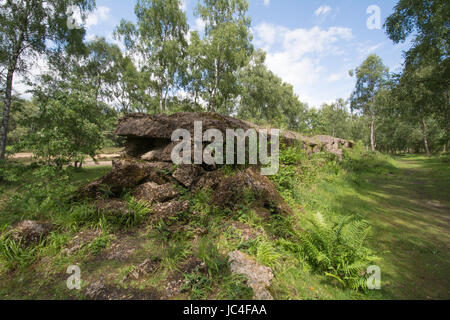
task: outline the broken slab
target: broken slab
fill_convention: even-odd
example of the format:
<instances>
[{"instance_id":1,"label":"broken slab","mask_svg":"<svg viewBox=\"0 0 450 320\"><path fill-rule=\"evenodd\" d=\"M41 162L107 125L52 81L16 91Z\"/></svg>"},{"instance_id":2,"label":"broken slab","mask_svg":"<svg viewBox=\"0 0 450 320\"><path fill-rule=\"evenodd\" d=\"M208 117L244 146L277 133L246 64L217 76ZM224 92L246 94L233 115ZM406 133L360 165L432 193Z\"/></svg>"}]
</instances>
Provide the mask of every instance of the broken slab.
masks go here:
<instances>
[{"instance_id":1,"label":"broken slab","mask_svg":"<svg viewBox=\"0 0 450 320\"><path fill-rule=\"evenodd\" d=\"M267 289L271 285L274 275L272 271L269 267L263 266L259 264L251 257L240 251L233 251L228 254L230 265L231 273L243 275L248 279L247 285L253 289L254 297L255 300L273 300L272 296Z\"/></svg>"},{"instance_id":2,"label":"broken slab","mask_svg":"<svg viewBox=\"0 0 450 320\"><path fill-rule=\"evenodd\" d=\"M233 175L222 179L214 191L212 198L212 203L223 209L238 209L239 205L244 203L250 197L252 201L252 206L266 209L273 214L277 214L288 215L292 213L291 208L286 203L278 192L274 184L265 176L260 175L255 169L249 168L243 171L240 171Z\"/></svg>"},{"instance_id":3,"label":"broken slab","mask_svg":"<svg viewBox=\"0 0 450 320\"><path fill-rule=\"evenodd\" d=\"M179 196L179 192L172 183L168 183L163 185L159 185L153 182L148 182L138 186L133 193L135 199L147 202L150 204L161 203L169 201L174 199Z\"/></svg>"},{"instance_id":4,"label":"broken slab","mask_svg":"<svg viewBox=\"0 0 450 320\"><path fill-rule=\"evenodd\" d=\"M164 172L174 165L166 164L145 162L132 159L120 159L122 160L113 161L113 170L101 178L83 187L77 192L76 199L91 198L104 198L106 192L106 196L120 196L123 191L128 190L132 190L138 185L147 181L152 181L158 183L168 183L170 180Z\"/></svg>"},{"instance_id":5,"label":"broken slab","mask_svg":"<svg viewBox=\"0 0 450 320\"><path fill-rule=\"evenodd\" d=\"M172 177L180 183L187 188L191 188L205 172L205 171L202 167L195 165L181 165L180 167L176 169L174 173L173 172Z\"/></svg>"}]
</instances>

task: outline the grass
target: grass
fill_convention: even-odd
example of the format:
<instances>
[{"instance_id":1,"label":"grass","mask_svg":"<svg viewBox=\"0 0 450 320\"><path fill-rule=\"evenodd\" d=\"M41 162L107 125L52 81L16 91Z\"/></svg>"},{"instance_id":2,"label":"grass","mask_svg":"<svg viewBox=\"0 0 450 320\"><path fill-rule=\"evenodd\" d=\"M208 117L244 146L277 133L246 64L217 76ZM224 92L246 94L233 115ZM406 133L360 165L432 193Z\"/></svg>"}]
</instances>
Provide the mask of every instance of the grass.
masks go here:
<instances>
[{"instance_id":1,"label":"grass","mask_svg":"<svg viewBox=\"0 0 450 320\"><path fill-rule=\"evenodd\" d=\"M450 162L448 157L399 156L394 158L365 152L358 148L348 153L341 164L328 154L319 154L310 158L295 148L282 152L280 173L272 178L281 194L294 210L291 217L274 216L267 221L251 208L251 200L236 211L220 210L210 205L212 191L204 190L194 193L184 191L182 197L191 202L191 210L150 224L146 220L149 208L127 196L128 205L136 213L124 221L105 217L93 211L89 203L75 206L63 201L79 187L105 174L111 168L101 167L77 169L67 168L62 174L18 164L8 166L7 180L0 183L0 225L10 225L25 218L49 220L58 226L46 241L27 249L6 238L0 240L0 297L6 299L86 299L82 291L69 291L65 284L67 266L76 264L81 267L84 287L100 279L121 290L136 290L140 292L165 288L175 273L180 272L185 281L181 291L170 299L250 299L253 293L246 285L245 277L230 274L226 256L229 251L238 250L245 252L261 264L271 268L275 276L270 291L275 299L448 299L450 260L449 252ZM380 258L364 260L356 275L359 280L366 276L358 273L372 263L381 267L381 290L355 290L342 279L346 274L340 261L352 261L347 257L358 250L340 235L339 222L345 220L364 221L371 229L361 247ZM123 283L124 275L131 273L145 260L150 258L158 262L160 266L150 273ZM330 231L311 242L320 253L316 256L307 254L304 235L321 235L313 223L330 225ZM82 232L95 234L72 256L63 253ZM182 266L195 258L205 263L208 273L196 268L186 273ZM249 240L243 240L243 231L234 226L237 222L254 234ZM108 259L108 254L124 251L128 254L120 259ZM234 175L234 169L226 167L226 175ZM334 240L322 243L322 239L329 236ZM325 249L331 243L330 250Z\"/></svg>"},{"instance_id":2,"label":"grass","mask_svg":"<svg viewBox=\"0 0 450 320\"><path fill-rule=\"evenodd\" d=\"M382 289L378 292L371 292L368 297L387 299L448 299L450 283L447 275L450 268L448 247L450 243L448 217L450 205L448 190L450 190L450 165L447 157L402 156L390 159L385 157L379 161L368 161L372 167L360 167L362 159L355 159L353 171L330 181L321 181L309 192L304 194L305 211L308 216L318 211L334 215L356 214L369 222L372 227L372 236L368 246L382 259L377 262L382 271Z\"/></svg>"}]
</instances>

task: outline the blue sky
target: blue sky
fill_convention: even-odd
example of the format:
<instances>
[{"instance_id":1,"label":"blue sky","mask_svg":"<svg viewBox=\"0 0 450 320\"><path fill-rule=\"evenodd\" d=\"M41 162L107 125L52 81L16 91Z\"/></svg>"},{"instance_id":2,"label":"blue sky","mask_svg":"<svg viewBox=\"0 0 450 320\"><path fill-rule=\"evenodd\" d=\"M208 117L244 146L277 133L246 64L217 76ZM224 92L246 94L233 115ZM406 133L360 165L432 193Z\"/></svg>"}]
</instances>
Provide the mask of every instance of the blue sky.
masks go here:
<instances>
[{"instance_id":1,"label":"blue sky","mask_svg":"<svg viewBox=\"0 0 450 320\"><path fill-rule=\"evenodd\" d=\"M253 42L255 47L267 50L267 66L285 81L292 84L301 101L306 102L312 107L316 107L325 102L331 102L338 98L348 98L356 81L348 76L348 71L358 66L371 53L378 54L391 71L401 71L402 52L408 49L408 44L395 45L387 37L383 29L379 30L375 29L369 30L366 23L370 16L367 12L368 6L375 5L381 9L381 21L391 14L397 1L392 0L250 0L249 15L252 19ZM112 32L122 18L134 21L134 1L112 0L97 0L97 9L87 20L88 37L103 36L112 42ZM189 23L192 29L200 29L203 22L192 14L198 0L183 0L183 8L187 14Z\"/></svg>"}]
</instances>

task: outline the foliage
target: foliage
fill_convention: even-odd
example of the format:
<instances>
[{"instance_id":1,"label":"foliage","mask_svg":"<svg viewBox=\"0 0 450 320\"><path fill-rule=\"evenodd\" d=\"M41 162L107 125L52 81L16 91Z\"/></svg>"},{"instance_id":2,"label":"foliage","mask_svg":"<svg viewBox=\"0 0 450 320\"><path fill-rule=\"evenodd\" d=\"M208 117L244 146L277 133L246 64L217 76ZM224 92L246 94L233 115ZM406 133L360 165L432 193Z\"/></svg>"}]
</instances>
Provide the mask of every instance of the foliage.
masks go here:
<instances>
[{"instance_id":1,"label":"foliage","mask_svg":"<svg viewBox=\"0 0 450 320\"><path fill-rule=\"evenodd\" d=\"M355 75L357 79L355 89L351 97L351 106L352 110L360 110L364 116L370 117L371 123L371 136L370 138L372 151L375 151L375 120L378 115L385 106L386 101L385 97L387 93L386 85L389 78L388 68L383 65L381 58L374 54L368 56L361 66L350 72L351 76Z\"/></svg>"},{"instance_id":2,"label":"foliage","mask_svg":"<svg viewBox=\"0 0 450 320\"><path fill-rule=\"evenodd\" d=\"M340 99L330 104L325 104L319 109L310 109L309 112L308 118L315 122L311 123L314 130L313 133L322 134L345 139L352 139L359 140L354 137L351 132L352 118L347 109L347 102L342 99Z\"/></svg>"},{"instance_id":3,"label":"foliage","mask_svg":"<svg viewBox=\"0 0 450 320\"><path fill-rule=\"evenodd\" d=\"M226 258L221 254L219 252L217 248L211 240L207 238L202 238L200 241L198 251L198 255L200 259L205 262L206 266L208 267L208 271L212 274L219 274L223 272L228 268L228 264Z\"/></svg>"},{"instance_id":4,"label":"foliage","mask_svg":"<svg viewBox=\"0 0 450 320\"><path fill-rule=\"evenodd\" d=\"M164 113L168 111L167 100L170 93L172 96L179 86L183 72L182 65L185 54L187 44L185 38L187 31L187 21L185 13L180 8L180 0L139 0L135 7L135 11L137 18L137 24L122 20L116 31L116 35L124 40L126 47L136 53L143 60L144 64L142 71L146 78L146 82L150 81L151 85L159 100L159 107L152 110Z\"/></svg>"},{"instance_id":5,"label":"foliage","mask_svg":"<svg viewBox=\"0 0 450 320\"><path fill-rule=\"evenodd\" d=\"M21 242L16 240L10 236L10 232L7 231L7 226L3 226L0 230L0 260L2 267L9 271L17 269L23 269L25 268L35 261L39 246L32 246L28 247L24 246Z\"/></svg>"},{"instance_id":6,"label":"foliage","mask_svg":"<svg viewBox=\"0 0 450 320\"><path fill-rule=\"evenodd\" d=\"M242 275L233 274L225 279L222 285L221 285L218 298L220 299L233 300L250 300L254 297L253 291L247 284L247 279Z\"/></svg>"},{"instance_id":7,"label":"foliage","mask_svg":"<svg viewBox=\"0 0 450 320\"><path fill-rule=\"evenodd\" d=\"M191 300L197 300L206 299L211 290L212 280L200 272L195 272L185 275L185 282L181 288L181 292L187 291L191 292L189 296Z\"/></svg>"},{"instance_id":8,"label":"foliage","mask_svg":"<svg viewBox=\"0 0 450 320\"><path fill-rule=\"evenodd\" d=\"M206 23L202 31L204 38L193 37L192 45L198 46L196 58L201 66L201 73L196 74L202 77L195 82L201 84L200 94L203 99L207 104L208 111L230 114L234 111L233 100L237 98L239 90L236 74L238 70L247 64L253 49L251 42L250 25L250 18L246 16L248 8L248 2L244 0L202 0L197 7L194 13Z\"/></svg>"},{"instance_id":9,"label":"foliage","mask_svg":"<svg viewBox=\"0 0 450 320\"><path fill-rule=\"evenodd\" d=\"M111 239L110 235L104 234L100 235L102 236L96 238L91 242L88 244L87 249L91 254L95 256L101 253L101 251L108 247L110 243Z\"/></svg>"},{"instance_id":10,"label":"foliage","mask_svg":"<svg viewBox=\"0 0 450 320\"><path fill-rule=\"evenodd\" d=\"M366 289L366 280L365 271L369 265L375 258L370 251L365 245L370 229L368 223L362 220L357 220L352 217L342 217L338 223L330 223L318 212L315 217L311 222L313 227L307 232L299 234L303 254L307 260L317 272L322 272L331 277L338 280L342 285L350 287L354 289Z\"/></svg>"},{"instance_id":11,"label":"foliage","mask_svg":"<svg viewBox=\"0 0 450 320\"><path fill-rule=\"evenodd\" d=\"M286 128L290 130L296 130L300 131L305 130L304 121L306 117L306 105L300 102L298 96L295 94L292 86L284 82L265 66L265 52L258 50L253 55L249 64L242 69L239 74L239 83L242 88L240 104L238 108L238 114L240 118L251 120L256 123L267 124L281 128Z\"/></svg>"},{"instance_id":12,"label":"foliage","mask_svg":"<svg viewBox=\"0 0 450 320\"><path fill-rule=\"evenodd\" d=\"M447 148L449 143L449 106L450 102L449 91L450 81L448 75L450 70L449 49L449 19L450 5L446 0L419 1L399 0L391 16L386 19L385 27L387 35L395 43L405 42L412 37L412 46L405 54L404 68L396 87L396 96L399 101L398 108L405 118L415 124L420 123L426 150L430 157L430 151L428 137L427 119L433 117L439 124L444 133L439 143Z\"/></svg>"},{"instance_id":13,"label":"foliage","mask_svg":"<svg viewBox=\"0 0 450 320\"><path fill-rule=\"evenodd\" d=\"M35 129L22 138L21 148L32 151L36 157L40 158L47 164L55 164L60 168L64 165L74 161L78 163L83 162L86 156L95 157L97 151L103 147L104 140L103 131L106 126L106 117L104 112L103 105L97 103L90 91L83 91L80 86L77 91L74 83L71 93L61 91L53 93L53 96L44 96L42 92L37 101L39 109L36 115L30 115L25 121Z\"/></svg>"},{"instance_id":14,"label":"foliage","mask_svg":"<svg viewBox=\"0 0 450 320\"><path fill-rule=\"evenodd\" d=\"M5 218L10 219L9 223L13 223L23 219L37 219L48 218L62 214L67 212L68 204L65 202L70 191L67 187L69 177L66 172L57 170L55 167L44 166L30 172L30 170L18 171L22 181L23 177L27 177L33 179L19 188L20 192L14 193L2 207Z\"/></svg>"},{"instance_id":15,"label":"foliage","mask_svg":"<svg viewBox=\"0 0 450 320\"><path fill-rule=\"evenodd\" d=\"M0 160L5 157L6 142L9 126L9 120L12 98L14 75L19 72L24 74L31 68L30 57L51 52L60 52L64 47L70 52L79 52L83 50L83 44L82 40L86 32L84 28L70 29L67 22L67 14L69 6L77 6L80 10L81 14L85 14L94 8L95 2L91 0L38 0L34 1L28 0L13 0L9 1L3 1L0 5L0 70L7 70L5 82L1 81L0 91L4 97L2 124L0 128Z\"/></svg>"},{"instance_id":16,"label":"foliage","mask_svg":"<svg viewBox=\"0 0 450 320\"><path fill-rule=\"evenodd\" d=\"M74 205L69 208L69 221L68 225L74 228L79 228L84 226L91 227L95 227L102 226L102 229L105 229L113 231L121 230L125 230L139 226L144 222L150 211L146 203L131 198L127 200L127 213L120 213L97 210L95 207L86 203L82 203L78 205Z\"/></svg>"}]
</instances>

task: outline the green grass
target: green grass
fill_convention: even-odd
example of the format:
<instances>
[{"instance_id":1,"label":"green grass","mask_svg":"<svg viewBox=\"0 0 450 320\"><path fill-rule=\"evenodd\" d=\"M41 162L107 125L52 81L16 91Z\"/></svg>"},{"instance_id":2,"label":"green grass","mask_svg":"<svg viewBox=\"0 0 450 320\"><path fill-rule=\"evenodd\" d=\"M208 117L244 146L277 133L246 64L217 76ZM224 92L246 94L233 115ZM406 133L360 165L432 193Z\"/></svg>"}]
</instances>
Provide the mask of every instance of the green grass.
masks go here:
<instances>
[{"instance_id":1,"label":"green grass","mask_svg":"<svg viewBox=\"0 0 450 320\"><path fill-rule=\"evenodd\" d=\"M184 190L182 198L191 202L191 210L150 224L145 220L150 209L128 197L128 205L137 213L124 221L105 217L94 211L89 203L74 206L64 200L79 187L107 173L111 168L101 167L64 170L62 174L18 164L8 166L7 178L0 182L0 225L10 225L23 219L41 219L53 222L57 227L47 240L36 246L26 249L6 238L0 239L0 297L6 299L85 299L83 292L67 290L65 283L69 275L65 273L69 265L77 264L81 267L84 286L101 279L121 290L136 290L144 292L153 288L164 288L171 276L193 257L205 262L208 272L195 271L183 275L186 281L182 292L171 299L250 299L253 292L245 285L246 278L230 274L226 256L229 251L240 250L272 269L275 276L270 291L275 299L448 299L450 260L449 252L450 164L449 157L400 156L394 158L365 152L357 147L340 163L331 155L321 154L309 158L295 147L282 152L280 173L272 178L282 195L294 210L291 217L274 216L270 219L264 219L251 209L251 199L234 212L221 210L210 205L212 191L204 190L194 193ZM353 290L350 282L344 279L352 258L362 263L352 275L361 281L366 277L359 273L372 263L381 267L382 290ZM340 234L339 223L344 219L363 222L361 231L366 237L365 226L371 226L365 242L360 243ZM160 263L155 271L137 280L122 282L123 278L149 257ZM62 252L80 232L96 230L100 232L74 254L67 256ZM134 249L128 258L120 260L109 260L104 257L109 250L118 250L116 246ZM256 235L247 241L242 240L242 232L234 227L233 223L240 223L253 231ZM306 235L312 235L312 251L306 250ZM361 249L360 254L371 253L369 259L354 256ZM225 168L227 175L233 175L235 169ZM319 227L323 223L331 227L325 230ZM375 254L380 260L371 259Z\"/></svg>"},{"instance_id":2,"label":"green grass","mask_svg":"<svg viewBox=\"0 0 450 320\"><path fill-rule=\"evenodd\" d=\"M351 171L330 181L323 180L303 195L306 215L322 212L333 216L351 214L358 215L368 221L372 227L372 234L369 246L382 259L375 264L381 266L382 278L382 291L369 293L369 298L396 299L448 299L450 283L448 275L450 268L450 258L448 247L450 243L449 232L449 215L450 201L448 191L450 187L450 168L448 157L438 157L428 158L421 156L405 156L393 158L379 157L381 161L368 161L371 166L362 167L359 159L354 160L353 167L355 171Z\"/></svg>"}]
</instances>

